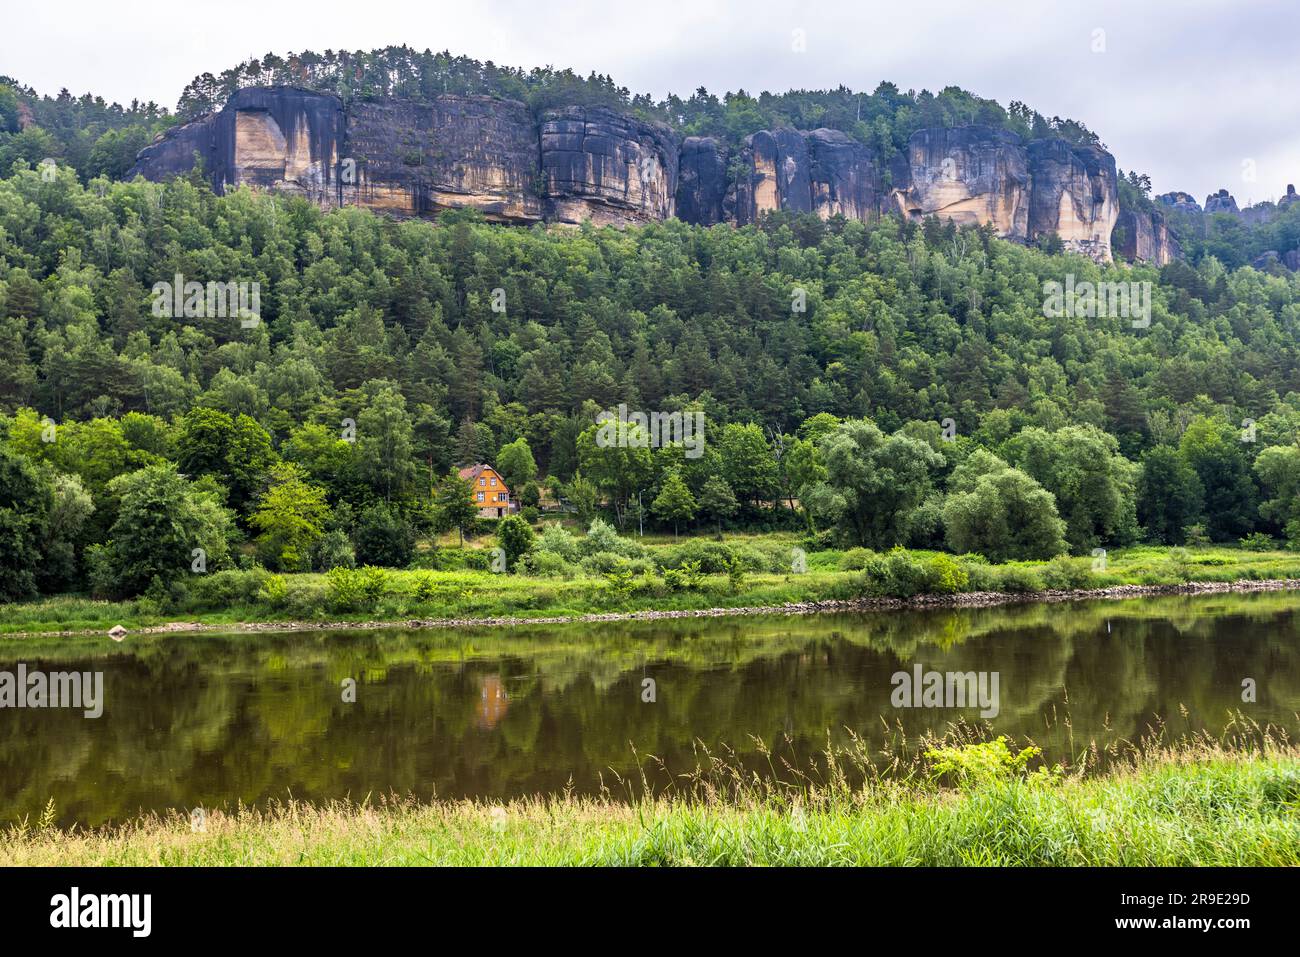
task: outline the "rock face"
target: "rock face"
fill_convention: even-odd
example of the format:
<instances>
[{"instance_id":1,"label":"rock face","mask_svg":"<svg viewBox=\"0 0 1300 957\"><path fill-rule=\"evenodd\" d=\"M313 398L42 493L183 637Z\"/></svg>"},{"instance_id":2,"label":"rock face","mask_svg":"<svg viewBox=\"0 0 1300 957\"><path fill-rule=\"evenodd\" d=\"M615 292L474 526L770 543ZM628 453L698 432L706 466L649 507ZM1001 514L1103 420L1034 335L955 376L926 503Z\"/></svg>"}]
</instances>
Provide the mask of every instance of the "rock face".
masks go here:
<instances>
[{"instance_id":1,"label":"rock face","mask_svg":"<svg viewBox=\"0 0 1300 957\"><path fill-rule=\"evenodd\" d=\"M1234 197L1225 189L1221 189L1216 193L1208 195L1203 210L1207 214L1222 212L1238 214L1239 210Z\"/></svg>"},{"instance_id":2,"label":"rock face","mask_svg":"<svg viewBox=\"0 0 1300 957\"><path fill-rule=\"evenodd\" d=\"M1288 184L1286 194L1278 201L1277 205L1281 210L1300 200L1300 195L1297 194L1294 184Z\"/></svg>"},{"instance_id":3,"label":"rock face","mask_svg":"<svg viewBox=\"0 0 1300 957\"><path fill-rule=\"evenodd\" d=\"M1130 262L1141 261L1163 266L1182 257L1182 248L1176 237L1170 232L1163 217L1158 214L1143 211L1123 210L1119 214L1112 236L1112 248L1117 255Z\"/></svg>"},{"instance_id":4,"label":"rock face","mask_svg":"<svg viewBox=\"0 0 1300 957\"><path fill-rule=\"evenodd\" d=\"M819 129L807 134L810 162L810 188L812 208L823 220L839 214L849 220L873 221L880 215L884 191L878 158L871 149L841 131Z\"/></svg>"},{"instance_id":5,"label":"rock face","mask_svg":"<svg viewBox=\"0 0 1300 957\"><path fill-rule=\"evenodd\" d=\"M1164 205L1183 212L1199 214L1203 212L1202 208L1190 194L1179 191L1158 195L1156 200Z\"/></svg>"},{"instance_id":6,"label":"rock face","mask_svg":"<svg viewBox=\"0 0 1300 957\"><path fill-rule=\"evenodd\" d=\"M714 225L725 221L724 203L727 193L727 152L722 144L713 137L687 137L682 144L679 156L678 180L675 205L677 217L691 224Z\"/></svg>"},{"instance_id":7,"label":"rock face","mask_svg":"<svg viewBox=\"0 0 1300 957\"><path fill-rule=\"evenodd\" d=\"M1106 262L1111 258L1110 238L1119 214L1117 175L1114 157L1098 147L1072 146L1061 139L1033 140L1028 149L1030 178L1032 183L1029 220L1029 239L1056 233L1067 248Z\"/></svg>"},{"instance_id":8,"label":"rock face","mask_svg":"<svg viewBox=\"0 0 1300 957\"><path fill-rule=\"evenodd\" d=\"M1016 134L990 127L968 126L916 131L909 140L907 155L908 186L894 191L894 201L900 214L913 220L932 215L953 220L958 226L991 224L1000 237L1025 241L1029 236L1030 183L1026 151Z\"/></svg>"},{"instance_id":9,"label":"rock face","mask_svg":"<svg viewBox=\"0 0 1300 957\"><path fill-rule=\"evenodd\" d=\"M222 192L226 186L244 183L299 194L325 206L339 203L340 148L346 132L342 103L337 97L287 87L245 88L233 96L222 111L169 131L166 136L142 150L128 177L138 173L154 181L191 170L196 156L201 160L216 192Z\"/></svg>"},{"instance_id":10,"label":"rock face","mask_svg":"<svg viewBox=\"0 0 1300 957\"><path fill-rule=\"evenodd\" d=\"M347 147L356 164L355 187L343 189L344 202L406 215L433 215L443 209L470 207L480 210L489 221L524 224L542 220L542 201L537 188L537 142L532 118L524 103L487 97L442 95L425 104L397 98L358 103L348 114Z\"/></svg>"},{"instance_id":11,"label":"rock face","mask_svg":"<svg viewBox=\"0 0 1300 957\"><path fill-rule=\"evenodd\" d=\"M540 157L542 186L549 220L574 224L588 219L598 225L626 225L666 219L674 214L678 167L678 142L667 126L643 122L602 108L573 107L544 114L540 129Z\"/></svg>"},{"instance_id":12,"label":"rock face","mask_svg":"<svg viewBox=\"0 0 1300 957\"><path fill-rule=\"evenodd\" d=\"M423 102L396 98L358 101L345 108L337 97L286 87L241 89L221 111L172 130L142 151L129 174L157 180L189 171L198 157L217 192L241 184L295 193L325 207L355 205L404 216L428 216L452 208L478 208L489 221L519 224L542 222L630 225L678 217L693 224L750 223L777 209L867 222L892 211L914 220L933 215L963 225L990 224L1002 237L1025 243L1047 234L1058 234L1067 247L1107 261L1118 208L1114 159L1103 150L1048 139L1025 144L1014 134L988 125L919 130L886 172L874 151L841 131L780 129L755 131L736 154L711 136L679 139L669 127L598 107L553 109L536 118L523 103L480 96L440 95ZM1133 230L1142 251L1149 251L1145 232ZM1155 256L1163 243L1151 220Z\"/></svg>"}]
</instances>

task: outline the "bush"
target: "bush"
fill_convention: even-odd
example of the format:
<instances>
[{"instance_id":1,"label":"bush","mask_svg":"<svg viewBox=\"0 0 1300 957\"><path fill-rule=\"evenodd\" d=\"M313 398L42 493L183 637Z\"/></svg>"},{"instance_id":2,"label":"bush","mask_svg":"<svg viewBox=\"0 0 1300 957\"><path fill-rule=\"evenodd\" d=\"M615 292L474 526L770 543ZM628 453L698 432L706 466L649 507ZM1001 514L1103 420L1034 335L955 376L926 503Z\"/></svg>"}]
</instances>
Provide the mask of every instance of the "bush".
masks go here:
<instances>
[{"instance_id":1,"label":"bush","mask_svg":"<svg viewBox=\"0 0 1300 957\"><path fill-rule=\"evenodd\" d=\"M927 591L934 594L954 594L965 590L969 583L968 573L952 556L944 554L936 554L927 558L924 563L925 582Z\"/></svg>"},{"instance_id":2,"label":"bush","mask_svg":"<svg viewBox=\"0 0 1300 957\"><path fill-rule=\"evenodd\" d=\"M412 591L412 595L415 601L422 604L431 602L437 597L437 584L433 576L429 574L423 574L416 577Z\"/></svg>"},{"instance_id":3,"label":"bush","mask_svg":"<svg viewBox=\"0 0 1300 957\"><path fill-rule=\"evenodd\" d=\"M1091 560L1086 558L1071 558L1064 556L1058 556L1042 567L1040 573L1045 587L1054 590L1077 590L1092 587L1095 583L1091 568Z\"/></svg>"},{"instance_id":4,"label":"bush","mask_svg":"<svg viewBox=\"0 0 1300 957\"><path fill-rule=\"evenodd\" d=\"M871 563L879 558L878 553L866 548L856 547L847 550L839 557L838 566L840 570L851 571L862 571L869 567Z\"/></svg>"},{"instance_id":5,"label":"bush","mask_svg":"<svg viewBox=\"0 0 1300 957\"><path fill-rule=\"evenodd\" d=\"M1278 547L1276 542L1271 536L1261 532L1253 532L1240 539L1239 543L1242 548L1249 551L1262 552L1274 550Z\"/></svg>"},{"instance_id":6,"label":"bush","mask_svg":"<svg viewBox=\"0 0 1300 957\"><path fill-rule=\"evenodd\" d=\"M686 562L679 567L665 569L663 574L666 587L670 592L699 589L703 584L704 578L697 563Z\"/></svg>"},{"instance_id":7,"label":"bush","mask_svg":"<svg viewBox=\"0 0 1300 957\"><path fill-rule=\"evenodd\" d=\"M576 562L580 556L580 549L578 540L567 530L559 525L552 524L545 527L538 537L535 546L535 551L554 554L566 562Z\"/></svg>"},{"instance_id":8,"label":"bush","mask_svg":"<svg viewBox=\"0 0 1300 957\"><path fill-rule=\"evenodd\" d=\"M584 553L589 555L601 552L611 552L630 558L644 557L646 550L642 545L618 534L612 526L597 517L591 522L586 536L581 543L581 548Z\"/></svg>"},{"instance_id":9,"label":"bush","mask_svg":"<svg viewBox=\"0 0 1300 957\"><path fill-rule=\"evenodd\" d=\"M536 525L540 519L540 510L535 506L525 506L520 513L524 521L531 525Z\"/></svg>"},{"instance_id":10,"label":"bush","mask_svg":"<svg viewBox=\"0 0 1300 957\"><path fill-rule=\"evenodd\" d=\"M383 569L372 566L365 566L360 569L333 568L326 574L328 602L337 611L371 611L378 603L386 587L387 575Z\"/></svg>"},{"instance_id":11,"label":"bush","mask_svg":"<svg viewBox=\"0 0 1300 957\"><path fill-rule=\"evenodd\" d=\"M878 556L866 565L863 585L867 594L884 597L909 598L926 591L927 577L925 567L904 549L896 547L884 556Z\"/></svg>"},{"instance_id":12,"label":"bush","mask_svg":"<svg viewBox=\"0 0 1300 957\"><path fill-rule=\"evenodd\" d=\"M285 578L278 574L271 574L263 581L257 596L261 601L273 608L281 608L287 603L287 587Z\"/></svg>"},{"instance_id":13,"label":"bush","mask_svg":"<svg viewBox=\"0 0 1300 957\"><path fill-rule=\"evenodd\" d=\"M1011 593L1031 593L1043 590L1043 582L1037 571L1031 566L1016 564L997 567L998 575L998 585L996 590Z\"/></svg>"},{"instance_id":14,"label":"bush","mask_svg":"<svg viewBox=\"0 0 1300 957\"><path fill-rule=\"evenodd\" d=\"M269 576L265 570L259 567L251 570L226 570L200 575L192 575L188 585L188 601L193 610L219 610L241 605L250 605L260 601L263 584Z\"/></svg>"},{"instance_id":15,"label":"bush","mask_svg":"<svg viewBox=\"0 0 1300 957\"><path fill-rule=\"evenodd\" d=\"M560 555L554 552L540 550L536 548L520 563L528 574L550 578L567 578L572 577L574 571L573 566Z\"/></svg>"},{"instance_id":16,"label":"bush","mask_svg":"<svg viewBox=\"0 0 1300 957\"><path fill-rule=\"evenodd\" d=\"M925 751L925 756L931 763L931 774L936 781L947 777L959 786L975 786L1028 777L1028 762L1042 753L1040 748L1031 745L1013 754L1007 746L1005 736L999 736L996 740L960 745L942 747Z\"/></svg>"},{"instance_id":17,"label":"bush","mask_svg":"<svg viewBox=\"0 0 1300 957\"><path fill-rule=\"evenodd\" d=\"M507 569L514 570L520 559L527 555L534 545L536 536L529 524L520 516L508 516L500 521L498 528L497 539L498 544L505 554Z\"/></svg>"},{"instance_id":18,"label":"bush","mask_svg":"<svg viewBox=\"0 0 1300 957\"><path fill-rule=\"evenodd\" d=\"M730 546L713 541L695 539L680 544L659 549L655 560L661 569L681 568L688 564L693 564L705 574L717 574L726 573L737 556L736 551Z\"/></svg>"}]
</instances>

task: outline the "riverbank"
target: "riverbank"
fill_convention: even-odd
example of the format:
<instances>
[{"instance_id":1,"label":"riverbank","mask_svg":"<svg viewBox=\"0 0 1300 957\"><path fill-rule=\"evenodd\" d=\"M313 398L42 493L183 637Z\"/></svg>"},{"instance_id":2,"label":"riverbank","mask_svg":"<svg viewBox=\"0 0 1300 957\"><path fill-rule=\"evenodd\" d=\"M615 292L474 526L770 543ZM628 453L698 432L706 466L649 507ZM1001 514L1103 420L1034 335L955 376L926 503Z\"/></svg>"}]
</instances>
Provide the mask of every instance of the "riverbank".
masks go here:
<instances>
[{"instance_id":1,"label":"riverbank","mask_svg":"<svg viewBox=\"0 0 1300 957\"><path fill-rule=\"evenodd\" d=\"M175 621L126 629L122 635L214 632L221 633L248 633L396 629L433 629L467 627L500 627L765 615L797 615L837 612L860 612L932 608L991 607L1010 604L1117 600L1176 595L1240 594L1300 590L1300 579L1276 579L1260 581L1203 582L1157 585L1125 585L1092 589L1057 589L1034 592L970 592L938 595L928 594L902 598L874 598L834 599L767 605L588 613L565 616L450 617L385 620L303 620L232 622ZM12 632L0 637L16 639L90 636L97 631L83 630Z\"/></svg>"},{"instance_id":2,"label":"riverbank","mask_svg":"<svg viewBox=\"0 0 1300 957\"><path fill-rule=\"evenodd\" d=\"M1012 769L1016 758L1001 762L1001 772L942 787L929 777L850 788L842 783L808 791L740 784L633 802L604 798L531 798L501 804L392 800L314 805L290 802L266 809L149 816L109 829L67 831L35 824L6 830L0 843L0 866L298 866L302 865L719 866L1300 866L1300 749L1278 745L1236 754L1205 743L1147 754L1133 765L1095 777L1059 777L1045 771L1022 773Z\"/></svg>"}]
</instances>

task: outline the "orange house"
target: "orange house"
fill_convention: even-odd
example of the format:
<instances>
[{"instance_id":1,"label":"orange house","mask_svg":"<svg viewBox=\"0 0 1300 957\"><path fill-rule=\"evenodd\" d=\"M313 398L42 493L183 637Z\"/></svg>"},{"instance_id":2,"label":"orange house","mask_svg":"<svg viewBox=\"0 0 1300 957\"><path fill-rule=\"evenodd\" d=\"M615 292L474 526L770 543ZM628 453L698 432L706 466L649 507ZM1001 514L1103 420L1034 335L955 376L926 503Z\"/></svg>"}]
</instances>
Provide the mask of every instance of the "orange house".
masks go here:
<instances>
[{"instance_id":1,"label":"orange house","mask_svg":"<svg viewBox=\"0 0 1300 957\"><path fill-rule=\"evenodd\" d=\"M511 501L510 492L503 479L491 466L479 463L459 470L459 477L463 480L467 479L472 481L480 517L493 518L500 518L517 510L517 506Z\"/></svg>"}]
</instances>

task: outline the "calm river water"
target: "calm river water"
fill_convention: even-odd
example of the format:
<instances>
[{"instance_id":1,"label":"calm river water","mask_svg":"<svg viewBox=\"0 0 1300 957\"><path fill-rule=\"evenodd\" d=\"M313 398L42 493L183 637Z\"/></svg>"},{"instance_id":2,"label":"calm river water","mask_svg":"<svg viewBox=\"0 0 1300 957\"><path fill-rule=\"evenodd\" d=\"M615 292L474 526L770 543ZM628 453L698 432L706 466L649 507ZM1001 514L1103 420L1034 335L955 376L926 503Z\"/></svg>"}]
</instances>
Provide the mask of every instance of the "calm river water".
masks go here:
<instances>
[{"instance_id":1,"label":"calm river water","mask_svg":"<svg viewBox=\"0 0 1300 957\"><path fill-rule=\"evenodd\" d=\"M979 706L895 707L895 675L900 672L997 672L997 731L1039 744L1053 759L1075 760L1093 741L1100 747L1143 736L1163 723L1167 735L1222 730L1236 711L1296 734L1300 695L1300 594L1278 593L850 615L704 619L495 629L131 637L119 645L105 638L0 641L0 670L103 672L103 714L94 720L73 709L0 709L0 822L37 816L52 797L61 823L98 824L152 811L261 802L274 798L327 799L386 793L493 798L572 790L590 793L637 772L637 753L662 760L649 773L657 783L697 765L697 746L734 748L740 762L764 769L754 735L808 759L854 732L879 746L889 725L912 737L958 720L981 721ZM1243 682L1254 682L1255 702L1243 701Z\"/></svg>"}]
</instances>

